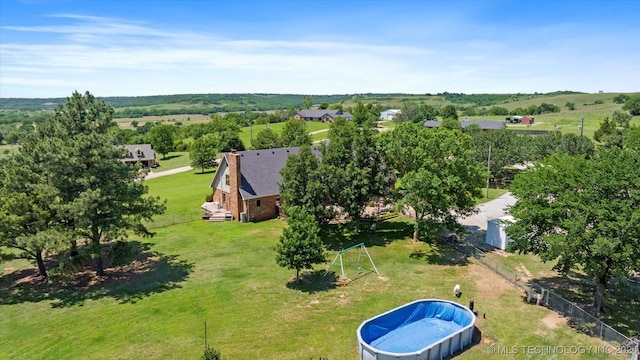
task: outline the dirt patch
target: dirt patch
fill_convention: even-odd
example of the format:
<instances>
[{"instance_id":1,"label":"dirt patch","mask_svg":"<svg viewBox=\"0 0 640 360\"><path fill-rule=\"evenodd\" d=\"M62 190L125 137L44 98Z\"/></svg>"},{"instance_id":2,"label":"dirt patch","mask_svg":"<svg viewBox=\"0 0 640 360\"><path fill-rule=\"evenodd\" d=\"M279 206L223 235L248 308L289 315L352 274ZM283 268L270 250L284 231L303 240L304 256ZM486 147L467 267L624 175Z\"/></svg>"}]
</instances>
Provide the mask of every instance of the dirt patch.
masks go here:
<instances>
[{"instance_id":1,"label":"dirt patch","mask_svg":"<svg viewBox=\"0 0 640 360\"><path fill-rule=\"evenodd\" d=\"M476 277L476 284L479 296L484 299L493 299L497 298L506 291L512 288L510 284L504 279L480 265L475 264L471 264L468 266L470 274Z\"/></svg>"},{"instance_id":2,"label":"dirt patch","mask_svg":"<svg viewBox=\"0 0 640 360\"><path fill-rule=\"evenodd\" d=\"M550 329L554 329L561 325L566 324L568 320L556 312L552 312L544 318L543 317L542 322Z\"/></svg>"}]
</instances>

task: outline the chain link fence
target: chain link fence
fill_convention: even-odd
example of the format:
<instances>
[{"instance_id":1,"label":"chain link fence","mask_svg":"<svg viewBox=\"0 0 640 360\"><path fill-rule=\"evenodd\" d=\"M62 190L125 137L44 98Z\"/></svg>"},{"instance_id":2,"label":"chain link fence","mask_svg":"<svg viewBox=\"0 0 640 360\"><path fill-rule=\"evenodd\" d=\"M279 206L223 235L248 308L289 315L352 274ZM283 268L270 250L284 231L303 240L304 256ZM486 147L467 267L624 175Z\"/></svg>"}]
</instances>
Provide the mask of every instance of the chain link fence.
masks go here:
<instances>
[{"instance_id":1,"label":"chain link fence","mask_svg":"<svg viewBox=\"0 0 640 360\"><path fill-rule=\"evenodd\" d=\"M568 324L578 331L597 337L615 346L621 353L630 354L632 360L639 360L640 344L640 335L632 339L627 337L573 303L550 290L528 280L517 271L488 256L485 252L475 246L460 242L455 234L445 238L446 242L457 250L471 257L484 266L505 279L514 286L530 294L530 299L559 313L569 319Z\"/></svg>"},{"instance_id":2,"label":"chain link fence","mask_svg":"<svg viewBox=\"0 0 640 360\"><path fill-rule=\"evenodd\" d=\"M163 227L179 224L186 223L202 219L203 211L194 210L194 211L155 216L151 222L147 223L147 226L149 229Z\"/></svg>"}]
</instances>

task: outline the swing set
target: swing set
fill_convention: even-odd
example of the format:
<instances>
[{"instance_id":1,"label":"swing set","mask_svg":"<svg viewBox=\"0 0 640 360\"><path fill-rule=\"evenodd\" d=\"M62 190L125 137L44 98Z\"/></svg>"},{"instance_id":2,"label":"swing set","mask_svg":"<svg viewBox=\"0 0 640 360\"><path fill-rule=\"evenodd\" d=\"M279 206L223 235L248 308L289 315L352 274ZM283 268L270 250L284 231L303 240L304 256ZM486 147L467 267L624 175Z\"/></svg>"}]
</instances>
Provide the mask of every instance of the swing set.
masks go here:
<instances>
[{"instance_id":1,"label":"swing set","mask_svg":"<svg viewBox=\"0 0 640 360\"><path fill-rule=\"evenodd\" d=\"M363 242L358 244L350 247L339 251L329 267L325 272L324 276L326 276L329 272L335 263L339 260L340 264L341 276L346 279L347 275L345 269L355 265L358 272L362 271L363 267L362 266L363 255L366 255L370 262L373 269L377 275L380 275L368 251Z\"/></svg>"}]
</instances>

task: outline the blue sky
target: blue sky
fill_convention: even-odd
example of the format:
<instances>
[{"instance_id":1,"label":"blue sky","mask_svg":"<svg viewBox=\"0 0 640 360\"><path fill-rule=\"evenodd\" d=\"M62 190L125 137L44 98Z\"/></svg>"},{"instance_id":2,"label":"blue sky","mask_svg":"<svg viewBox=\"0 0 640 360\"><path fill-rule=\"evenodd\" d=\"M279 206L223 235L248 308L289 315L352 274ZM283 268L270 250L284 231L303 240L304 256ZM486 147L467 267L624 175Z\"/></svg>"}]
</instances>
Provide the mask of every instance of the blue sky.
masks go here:
<instances>
[{"instance_id":1,"label":"blue sky","mask_svg":"<svg viewBox=\"0 0 640 360\"><path fill-rule=\"evenodd\" d=\"M359 93L424 93L453 92L476 93L548 92L558 90L621 92L640 92L640 1L418 1L336 1L114 0L21 0L0 0L0 97L67 97L74 91L89 91L98 96L129 96L198 93L288 93L309 95Z\"/></svg>"}]
</instances>

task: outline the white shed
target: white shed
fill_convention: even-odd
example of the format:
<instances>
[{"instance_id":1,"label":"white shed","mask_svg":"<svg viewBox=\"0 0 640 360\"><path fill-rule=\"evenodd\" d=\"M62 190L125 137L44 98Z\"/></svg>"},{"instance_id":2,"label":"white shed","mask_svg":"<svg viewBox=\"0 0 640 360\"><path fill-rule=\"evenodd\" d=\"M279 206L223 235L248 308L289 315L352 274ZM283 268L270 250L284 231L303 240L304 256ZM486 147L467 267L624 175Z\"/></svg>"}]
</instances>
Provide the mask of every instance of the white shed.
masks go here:
<instances>
[{"instance_id":1,"label":"white shed","mask_svg":"<svg viewBox=\"0 0 640 360\"><path fill-rule=\"evenodd\" d=\"M513 222L514 218L510 216L504 216L504 217L493 219L488 220L487 225L486 239L485 242L490 245L503 250L506 250L508 244L512 241L507 235L505 231L505 227L507 227L509 222Z\"/></svg>"}]
</instances>

